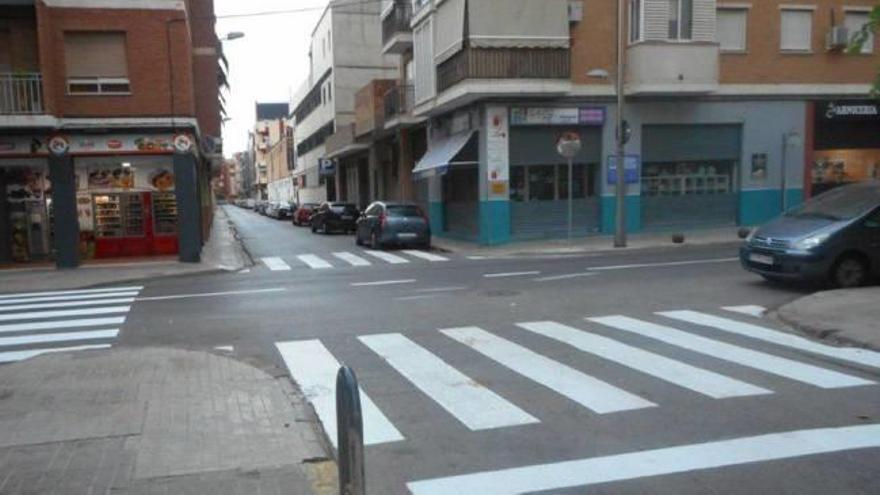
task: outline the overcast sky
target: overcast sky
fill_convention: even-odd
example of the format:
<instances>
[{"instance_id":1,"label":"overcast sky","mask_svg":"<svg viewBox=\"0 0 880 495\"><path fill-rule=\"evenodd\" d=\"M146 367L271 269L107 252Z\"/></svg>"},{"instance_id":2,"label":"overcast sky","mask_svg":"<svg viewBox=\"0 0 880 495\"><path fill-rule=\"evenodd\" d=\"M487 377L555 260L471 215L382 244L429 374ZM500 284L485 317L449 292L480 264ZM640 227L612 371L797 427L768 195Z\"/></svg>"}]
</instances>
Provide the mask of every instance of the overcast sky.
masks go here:
<instances>
[{"instance_id":1,"label":"overcast sky","mask_svg":"<svg viewBox=\"0 0 880 495\"><path fill-rule=\"evenodd\" d=\"M224 151L227 156L245 149L248 130L252 128L255 118L254 102L287 102L290 95L308 75L308 50L310 34L329 0L215 0L218 34L222 36L231 31L245 32L245 38L224 42L224 48L229 64L231 91L226 95L227 101L226 109L230 119L224 126ZM225 15L283 10L314 9L303 12L232 18L221 18Z\"/></svg>"}]
</instances>

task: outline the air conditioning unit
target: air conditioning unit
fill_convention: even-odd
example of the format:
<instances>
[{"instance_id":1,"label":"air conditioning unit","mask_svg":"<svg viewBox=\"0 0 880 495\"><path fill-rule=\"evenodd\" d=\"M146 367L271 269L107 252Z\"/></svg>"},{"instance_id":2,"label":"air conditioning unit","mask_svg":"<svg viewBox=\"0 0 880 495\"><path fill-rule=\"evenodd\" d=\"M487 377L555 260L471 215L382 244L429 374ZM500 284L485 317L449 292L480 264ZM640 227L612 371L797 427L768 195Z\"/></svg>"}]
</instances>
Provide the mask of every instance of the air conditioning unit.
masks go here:
<instances>
[{"instance_id":1,"label":"air conditioning unit","mask_svg":"<svg viewBox=\"0 0 880 495\"><path fill-rule=\"evenodd\" d=\"M577 23L583 21L583 0L570 0L568 4L568 17L570 23Z\"/></svg>"},{"instance_id":2,"label":"air conditioning unit","mask_svg":"<svg viewBox=\"0 0 880 495\"><path fill-rule=\"evenodd\" d=\"M830 51L842 50L848 47L850 39L849 34L849 30L843 26L833 26L826 36L826 49Z\"/></svg>"}]
</instances>

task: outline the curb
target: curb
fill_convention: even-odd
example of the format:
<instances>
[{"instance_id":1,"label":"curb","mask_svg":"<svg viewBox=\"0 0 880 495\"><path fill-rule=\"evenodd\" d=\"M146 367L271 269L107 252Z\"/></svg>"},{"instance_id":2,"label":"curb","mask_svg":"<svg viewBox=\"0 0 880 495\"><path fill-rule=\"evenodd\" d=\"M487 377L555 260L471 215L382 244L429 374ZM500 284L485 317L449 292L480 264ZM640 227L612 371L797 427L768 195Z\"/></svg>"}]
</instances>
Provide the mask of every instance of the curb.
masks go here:
<instances>
[{"instance_id":1,"label":"curb","mask_svg":"<svg viewBox=\"0 0 880 495\"><path fill-rule=\"evenodd\" d=\"M783 306L773 311L768 316L801 333L808 336L834 345L846 347L853 347L874 350L880 350L880 346L875 345L855 339L840 335L841 330L835 329L821 328L804 323L797 319L786 316L781 313ZM796 301L788 304L794 304Z\"/></svg>"}]
</instances>

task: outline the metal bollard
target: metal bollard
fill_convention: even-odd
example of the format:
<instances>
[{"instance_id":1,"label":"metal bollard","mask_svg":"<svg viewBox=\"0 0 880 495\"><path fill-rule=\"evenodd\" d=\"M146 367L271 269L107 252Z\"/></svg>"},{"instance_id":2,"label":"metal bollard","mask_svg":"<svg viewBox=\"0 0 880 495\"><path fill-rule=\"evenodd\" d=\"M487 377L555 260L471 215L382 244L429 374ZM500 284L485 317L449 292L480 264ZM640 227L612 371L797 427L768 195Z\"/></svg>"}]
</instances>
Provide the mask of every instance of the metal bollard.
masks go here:
<instances>
[{"instance_id":1,"label":"metal bollard","mask_svg":"<svg viewBox=\"0 0 880 495\"><path fill-rule=\"evenodd\" d=\"M357 379L353 370L347 366L342 366L337 373L336 388L338 472L340 495L365 495L363 432L362 414Z\"/></svg>"}]
</instances>

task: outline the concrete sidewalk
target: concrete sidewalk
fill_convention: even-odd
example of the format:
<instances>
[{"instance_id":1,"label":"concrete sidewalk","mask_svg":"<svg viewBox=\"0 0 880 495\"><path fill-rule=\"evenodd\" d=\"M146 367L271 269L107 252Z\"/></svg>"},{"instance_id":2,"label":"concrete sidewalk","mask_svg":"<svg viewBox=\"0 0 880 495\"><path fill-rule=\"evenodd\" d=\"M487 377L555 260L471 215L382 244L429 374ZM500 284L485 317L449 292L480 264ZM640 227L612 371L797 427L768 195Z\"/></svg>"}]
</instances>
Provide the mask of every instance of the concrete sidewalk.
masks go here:
<instances>
[{"instance_id":1,"label":"concrete sidewalk","mask_svg":"<svg viewBox=\"0 0 880 495\"><path fill-rule=\"evenodd\" d=\"M516 242L499 246L484 246L479 244L434 236L431 244L438 249L451 252L466 252L474 254L497 257L531 255L559 255L588 253L618 250L613 244L613 235L595 235L594 236L574 238L571 242L565 239ZM685 242L681 244L672 243L672 232L660 233L637 233L628 236L627 250L655 248L721 244L742 242L738 235L739 228L735 227L717 229L707 229L681 232L685 237Z\"/></svg>"},{"instance_id":2,"label":"concrete sidewalk","mask_svg":"<svg viewBox=\"0 0 880 495\"><path fill-rule=\"evenodd\" d=\"M83 494L178 494L182 493L320 495L336 493L335 464L331 461L310 407L286 378L275 378L256 368L230 358L212 353L158 348L118 348L107 350L45 355L0 368L0 493L7 495L46 493Z\"/></svg>"},{"instance_id":3,"label":"concrete sidewalk","mask_svg":"<svg viewBox=\"0 0 880 495\"><path fill-rule=\"evenodd\" d=\"M0 269L0 293L26 292L44 290L78 288L112 283L131 282L161 277L199 274L223 271L235 271L251 265L252 261L237 238L227 215L222 207L218 207L215 212L211 234L202 251L202 261L198 263L181 263L174 257L167 257L160 259L125 261L127 260L96 261L83 264L80 268L71 270L56 270L52 264L18 269Z\"/></svg>"},{"instance_id":4,"label":"concrete sidewalk","mask_svg":"<svg viewBox=\"0 0 880 495\"><path fill-rule=\"evenodd\" d=\"M868 287L864 288L826 291L807 296L781 307L775 312L775 316L785 323L813 336L841 344L872 348L880 350L880 287Z\"/></svg>"}]
</instances>

